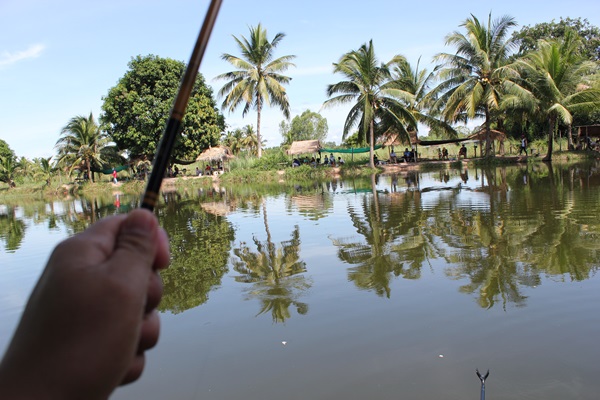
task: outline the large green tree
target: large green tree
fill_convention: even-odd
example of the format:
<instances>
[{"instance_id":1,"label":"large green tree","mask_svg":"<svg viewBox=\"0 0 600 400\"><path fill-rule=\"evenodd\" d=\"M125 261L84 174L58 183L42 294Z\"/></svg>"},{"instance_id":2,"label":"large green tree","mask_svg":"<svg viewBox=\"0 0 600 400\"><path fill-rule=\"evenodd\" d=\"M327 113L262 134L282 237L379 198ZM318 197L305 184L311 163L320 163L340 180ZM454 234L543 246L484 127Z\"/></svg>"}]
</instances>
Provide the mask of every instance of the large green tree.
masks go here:
<instances>
[{"instance_id":1,"label":"large green tree","mask_svg":"<svg viewBox=\"0 0 600 400\"><path fill-rule=\"evenodd\" d=\"M322 141L326 139L328 131L327 119L322 116L318 113L309 110L305 110L302 114L294 117L290 124L283 120L280 124L280 132L284 140L283 141L282 145L291 145L292 141L309 140L318 140Z\"/></svg>"},{"instance_id":2,"label":"large green tree","mask_svg":"<svg viewBox=\"0 0 600 400\"><path fill-rule=\"evenodd\" d=\"M583 39L578 44L577 52L585 59L600 61L600 28L591 25L587 19L575 18L560 18L559 22L554 21L541 23L530 26L524 26L518 31L513 32L512 39L518 44L519 48L517 55L518 57L523 56L530 52L538 49L538 42L541 40L563 39L569 31L574 31L577 35Z\"/></svg>"},{"instance_id":3,"label":"large green tree","mask_svg":"<svg viewBox=\"0 0 600 400\"><path fill-rule=\"evenodd\" d=\"M437 97L435 108L442 111L444 118L450 122L464 122L477 118L483 118L486 132L486 156L491 156L491 140L490 135L491 125L498 110L502 95L506 93L518 93L524 90L515 82L519 77L517 70L508 61L515 44L514 40L508 37L509 30L516 25L514 18L505 16L493 21L490 14L487 23L482 23L473 15L460 25L465 28L465 32L456 31L446 36L446 44L456 47L456 53L440 53L435 56L435 60L441 63L438 72L441 83L432 91Z\"/></svg>"},{"instance_id":4,"label":"large green tree","mask_svg":"<svg viewBox=\"0 0 600 400\"><path fill-rule=\"evenodd\" d=\"M370 160L369 164L373 169L374 165L373 155L376 137L392 129L407 139L408 133L407 127L417 126L413 113L405 105L414 103L414 95L404 90L398 88L391 76L390 68L405 59L401 56L395 56L387 63L379 63L371 40L368 44L364 44L357 50L350 51L342 56L338 62L333 64L335 73L341 73L347 79L328 86L327 93L329 99L325 101L324 106L329 107L342 104L351 104L352 106L344 124L343 138L345 139L354 127L358 127L359 137L368 138L370 147Z\"/></svg>"},{"instance_id":5,"label":"large green tree","mask_svg":"<svg viewBox=\"0 0 600 400\"><path fill-rule=\"evenodd\" d=\"M58 151L58 156L57 163L62 166L66 167L71 171L76 169L85 170L90 178L94 180L92 168L100 168L104 166L112 160L118 159L117 149L111 142L109 137L105 133L101 131L91 112L88 117L80 115L73 117L62 129L61 136L56 143L56 147Z\"/></svg>"},{"instance_id":6,"label":"large green tree","mask_svg":"<svg viewBox=\"0 0 600 400\"><path fill-rule=\"evenodd\" d=\"M11 187L15 187L16 185L14 181L15 173L17 172L17 168L16 157L13 150L9 147L8 143L1 139L0 140L0 182L5 182Z\"/></svg>"},{"instance_id":7,"label":"large green tree","mask_svg":"<svg viewBox=\"0 0 600 400\"><path fill-rule=\"evenodd\" d=\"M15 154L6 141L0 139L0 157L10 157L15 158Z\"/></svg>"},{"instance_id":8,"label":"large green tree","mask_svg":"<svg viewBox=\"0 0 600 400\"><path fill-rule=\"evenodd\" d=\"M294 65L291 61L296 56L290 55L274 58L274 51L286 34L281 33L276 34L272 41L268 40L267 31L260 23L255 27L250 27L250 34L249 39L242 36L239 40L235 35L233 37L241 53L240 57L225 53L221 58L232 64L236 70L219 75L215 79L227 81L218 93L223 98L222 109L226 108L231 112L243 103L243 117L253 108L257 111L257 129L256 134L258 143L262 144L261 133L261 116L263 105L278 105L286 118L290 118L290 108L287 93L283 85L290 82L291 78L281 74ZM262 146L258 145L257 153L258 157L262 157Z\"/></svg>"},{"instance_id":9,"label":"large green tree","mask_svg":"<svg viewBox=\"0 0 600 400\"><path fill-rule=\"evenodd\" d=\"M146 157L152 160L161 136L164 130L185 69L183 62L151 55L134 57L128 65L129 69L103 100L101 121L102 127L111 137L121 150L126 150L134 158ZM194 84L185 115L182 121L182 127L173 151L173 158L186 160L195 159L202 150L218 143L219 138L225 127L224 119L216 107L211 90L205 83L200 73Z\"/></svg>"}]
</instances>

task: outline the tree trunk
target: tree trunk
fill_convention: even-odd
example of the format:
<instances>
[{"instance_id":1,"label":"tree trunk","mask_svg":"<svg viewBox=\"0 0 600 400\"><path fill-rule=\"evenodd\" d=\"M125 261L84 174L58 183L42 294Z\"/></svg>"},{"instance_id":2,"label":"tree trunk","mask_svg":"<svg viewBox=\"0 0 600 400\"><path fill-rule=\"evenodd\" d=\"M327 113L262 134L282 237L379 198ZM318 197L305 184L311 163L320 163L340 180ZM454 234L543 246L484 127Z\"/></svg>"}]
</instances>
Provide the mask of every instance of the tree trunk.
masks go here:
<instances>
[{"instance_id":1,"label":"tree trunk","mask_svg":"<svg viewBox=\"0 0 600 400\"><path fill-rule=\"evenodd\" d=\"M91 171L91 164L89 160L86 160L86 164L88 175L88 179L91 179L92 182L94 182L94 178Z\"/></svg>"},{"instance_id":2,"label":"tree trunk","mask_svg":"<svg viewBox=\"0 0 600 400\"><path fill-rule=\"evenodd\" d=\"M550 116L549 120L549 124L548 143L548 150L546 155L542 160L542 161L547 162L551 162L552 160L553 146L554 128L555 122L555 118Z\"/></svg>"},{"instance_id":3,"label":"tree trunk","mask_svg":"<svg viewBox=\"0 0 600 400\"><path fill-rule=\"evenodd\" d=\"M568 126L567 136L568 140L568 150L574 150L574 147L572 133L572 126L570 123Z\"/></svg>"},{"instance_id":4,"label":"tree trunk","mask_svg":"<svg viewBox=\"0 0 600 400\"><path fill-rule=\"evenodd\" d=\"M485 133L486 140L485 158L489 158L492 156L491 147L491 130L490 125L491 125L489 108L486 104L485 109L485 126L486 134Z\"/></svg>"},{"instance_id":5,"label":"tree trunk","mask_svg":"<svg viewBox=\"0 0 600 400\"><path fill-rule=\"evenodd\" d=\"M369 126L370 135L370 139L369 137L370 143L370 159L369 164L370 168L374 168L375 167L374 162L374 122L372 119Z\"/></svg>"},{"instance_id":6,"label":"tree trunk","mask_svg":"<svg viewBox=\"0 0 600 400\"><path fill-rule=\"evenodd\" d=\"M260 97L257 94L257 148L257 157L260 158L262 157L261 134L260 133L261 118L262 104Z\"/></svg>"}]
</instances>

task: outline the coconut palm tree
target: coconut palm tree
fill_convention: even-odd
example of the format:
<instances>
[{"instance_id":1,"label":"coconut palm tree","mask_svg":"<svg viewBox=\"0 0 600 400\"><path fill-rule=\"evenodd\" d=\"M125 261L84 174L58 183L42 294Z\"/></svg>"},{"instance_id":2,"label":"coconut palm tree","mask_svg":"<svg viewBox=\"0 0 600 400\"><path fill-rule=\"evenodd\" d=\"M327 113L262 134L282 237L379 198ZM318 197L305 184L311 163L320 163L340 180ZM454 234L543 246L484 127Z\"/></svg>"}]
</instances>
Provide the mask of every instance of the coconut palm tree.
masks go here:
<instances>
[{"instance_id":1,"label":"coconut palm tree","mask_svg":"<svg viewBox=\"0 0 600 400\"><path fill-rule=\"evenodd\" d=\"M224 97L222 108L226 108L231 112L242 104L244 105L242 116L246 115L252 107L257 111L257 143L262 143L260 130L263 105L275 105L279 106L285 117L289 119L290 115L290 107L286 91L283 85L290 82L291 78L280 74L295 65L290 61L296 56L288 55L274 59L274 51L286 34L280 33L276 34L272 41L267 40L267 31L259 24L255 27L250 27L250 39L233 37L237 44L241 53L241 58L227 53L222 55L222 59L227 61L237 68L237 70L218 75L215 79L228 81L218 92L219 97ZM262 150L259 144L257 151L258 158L262 157Z\"/></svg>"},{"instance_id":2,"label":"coconut palm tree","mask_svg":"<svg viewBox=\"0 0 600 400\"><path fill-rule=\"evenodd\" d=\"M246 125L241 129L242 134L242 138L241 142L242 148L246 149L250 155L258 155L261 148L264 143L264 140L259 147L258 133L254 131L253 125Z\"/></svg>"},{"instance_id":3,"label":"coconut palm tree","mask_svg":"<svg viewBox=\"0 0 600 400\"><path fill-rule=\"evenodd\" d=\"M438 53L434 59L442 64L436 68L441 83L432 91L437 98L433 108L440 110L444 118L450 122L464 122L476 118L483 118L485 122L486 140L486 156L492 156L490 132L494 112L498 110L502 95L506 93L518 93L524 91L516 82L519 77L517 70L509 61L511 50L516 47L514 40L508 37L509 30L516 25L514 18L506 15L492 22L490 13L487 24L482 24L473 14L461 26L467 29L465 33L456 31L446 36L446 44L456 47L456 53Z\"/></svg>"},{"instance_id":4,"label":"coconut palm tree","mask_svg":"<svg viewBox=\"0 0 600 400\"><path fill-rule=\"evenodd\" d=\"M243 146L243 133L242 129L238 128L233 131L228 131L225 136L222 140L222 144L230 148L233 154L237 156L240 152Z\"/></svg>"},{"instance_id":5,"label":"coconut palm tree","mask_svg":"<svg viewBox=\"0 0 600 400\"><path fill-rule=\"evenodd\" d=\"M529 106L530 110L546 119L548 123L548 151L543 160L549 162L552 158L554 133L559 121L570 127L573 119L572 113L576 111L588 111L596 109L600 106L600 90L583 85L585 78L597 69L597 65L593 62L584 60L577 54L578 40L572 32L568 32L562 40L540 41L537 49L516 62L523 70L526 81L530 86L534 97L533 107Z\"/></svg>"},{"instance_id":6,"label":"coconut palm tree","mask_svg":"<svg viewBox=\"0 0 600 400\"><path fill-rule=\"evenodd\" d=\"M73 117L65 127L61 131L61 138L57 141L56 146L58 149L58 164L63 164L68 167L70 171L82 167L86 170L89 177L94 181L91 169L93 164L100 166L106 162L110 158L116 156L116 147L110 144L109 136L102 132L93 117L91 112L88 118L80 115Z\"/></svg>"},{"instance_id":7,"label":"coconut palm tree","mask_svg":"<svg viewBox=\"0 0 600 400\"><path fill-rule=\"evenodd\" d=\"M416 126L417 122L406 106L414 101L413 95L397 87L392 78L389 67L405 59L398 55L394 57L387 63L379 63L371 40L368 44L364 44L357 50L350 51L342 56L338 62L333 64L335 72L343 75L348 79L328 86L327 90L328 100L324 102L324 107L330 107L334 105L353 103L344 125L343 138L347 136L356 125L360 136L364 138L369 137L370 153L370 160L369 165L374 168L374 144L377 135L385 132L389 129L393 129L408 139L408 131L405 126Z\"/></svg>"},{"instance_id":8,"label":"coconut palm tree","mask_svg":"<svg viewBox=\"0 0 600 400\"><path fill-rule=\"evenodd\" d=\"M18 166L16 162L14 157L10 156L0 156L0 182L4 182L8 184L10 189L11 188L17 187L14 181L16 173L18 172Z\"/></svg>"},{"instance_id":9,"label":"coconut palm tree","mask_svg":"<svg viewBox=\"0 0 600 400\"><path fill-rule=\"evenodd\" d=\"M29 160L25 157L18 158L17 165L19 175L25 177L29 177L33 176L34 172L34 164Z\"/></svg>"},{"instance_id":10,"label":"coconut palm tree","mask_svg":"<svg viewBox=\"0 0 600 400\"><path fill-rule=\"evenodd\" d=\"M40 158L36 160L36 164L37 170L34 174L34 177L44 179L45 183L45 186L49 186L52 178L56 169L54 165L51 162L52 156L47 158Z\"/></svg>"},{"instance_id":11,"label":"coconut palm tree","mask_svg":"<svg viewBox=\"0 0 600 400\"><path fill-rule=\"evenodd\" d=\"M430 72L426 69L420 69L420 57L415 68L405 59L400 60L391 68L392 77L399 88L413 95L412 103L406 105L418 122L426 125L433 130L437 132L442 132L448 137L457 137L458 133L452 126L442 119L438 118L429 112L434 100L430 92L435 81L436 77L434 72ZM418 131L418 126L410 126L409 130Z\"/></svg>"}]
</instances>

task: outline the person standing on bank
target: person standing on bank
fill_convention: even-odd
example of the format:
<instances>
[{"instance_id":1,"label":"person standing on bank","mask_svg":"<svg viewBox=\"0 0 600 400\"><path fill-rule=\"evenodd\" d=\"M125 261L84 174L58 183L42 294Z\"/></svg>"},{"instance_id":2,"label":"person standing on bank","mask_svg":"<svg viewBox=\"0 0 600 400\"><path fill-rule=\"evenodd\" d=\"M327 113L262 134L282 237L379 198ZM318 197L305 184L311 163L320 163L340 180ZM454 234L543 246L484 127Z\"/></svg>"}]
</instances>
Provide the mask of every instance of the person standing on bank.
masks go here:
<instances>
[{"instance_id":1,"label":"person standing on bank","mask_svg":"<svg viewBox=\"0 0 600 400\"><path fill-rule=\"evenodd\" d=\"M117 184L117 172L115 168L113 168L112 175L113 179L113 183L116 184Z\"/></svg>"},{"instance_id":2,"label":"person standing on bank","mask_svg":"<svg viewBox=\"0 0 600 400\"><path fill-rule=\"evenodd\" d=\"M528 156L527 149L527 140L525 136L526 135L522 135L520 145L519 155L520 155L524 152L526 156Z\"/></svg>"}]
</instances>

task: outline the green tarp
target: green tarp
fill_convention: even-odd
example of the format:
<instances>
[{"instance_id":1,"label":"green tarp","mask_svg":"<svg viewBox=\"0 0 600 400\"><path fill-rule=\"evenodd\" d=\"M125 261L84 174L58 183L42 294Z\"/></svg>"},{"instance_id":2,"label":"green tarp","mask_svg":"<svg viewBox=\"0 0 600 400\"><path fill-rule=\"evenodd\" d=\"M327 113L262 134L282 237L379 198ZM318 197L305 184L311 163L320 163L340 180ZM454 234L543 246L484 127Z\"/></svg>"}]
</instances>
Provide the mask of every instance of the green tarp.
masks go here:
<instances>
[{"instance_id":1,"label":"green tarp","mask_svg":"<svg viewBox=\"0 0 600 400\"><path fill-rule=\"evenodd\" d=\"M101 169L103 170L96 168L91 168L91 171L97 173L101 173L107 175L113 174L112 173L113 171L113 167L110 168L105 169ZM114 167L114 169L118 172L120 172L124 170L126 170L130 167L127 165L122 165L124 166L120 166Z\"/></svg>"},{"instance_id":2,"label":"green tarp","mask_svg":"<svg viewBox=\"0 0 600 400\"><path fill-rule=\"evenodd\" d=\"M323 153L341 153L350 154L365 153L370 151L370 147L362 147L362 148L340 149L332 149L322 148L320 151ZM374 151L383 147L383 145L377 145L375 146L374 147Z\"/></svg>"}]
</instances>

